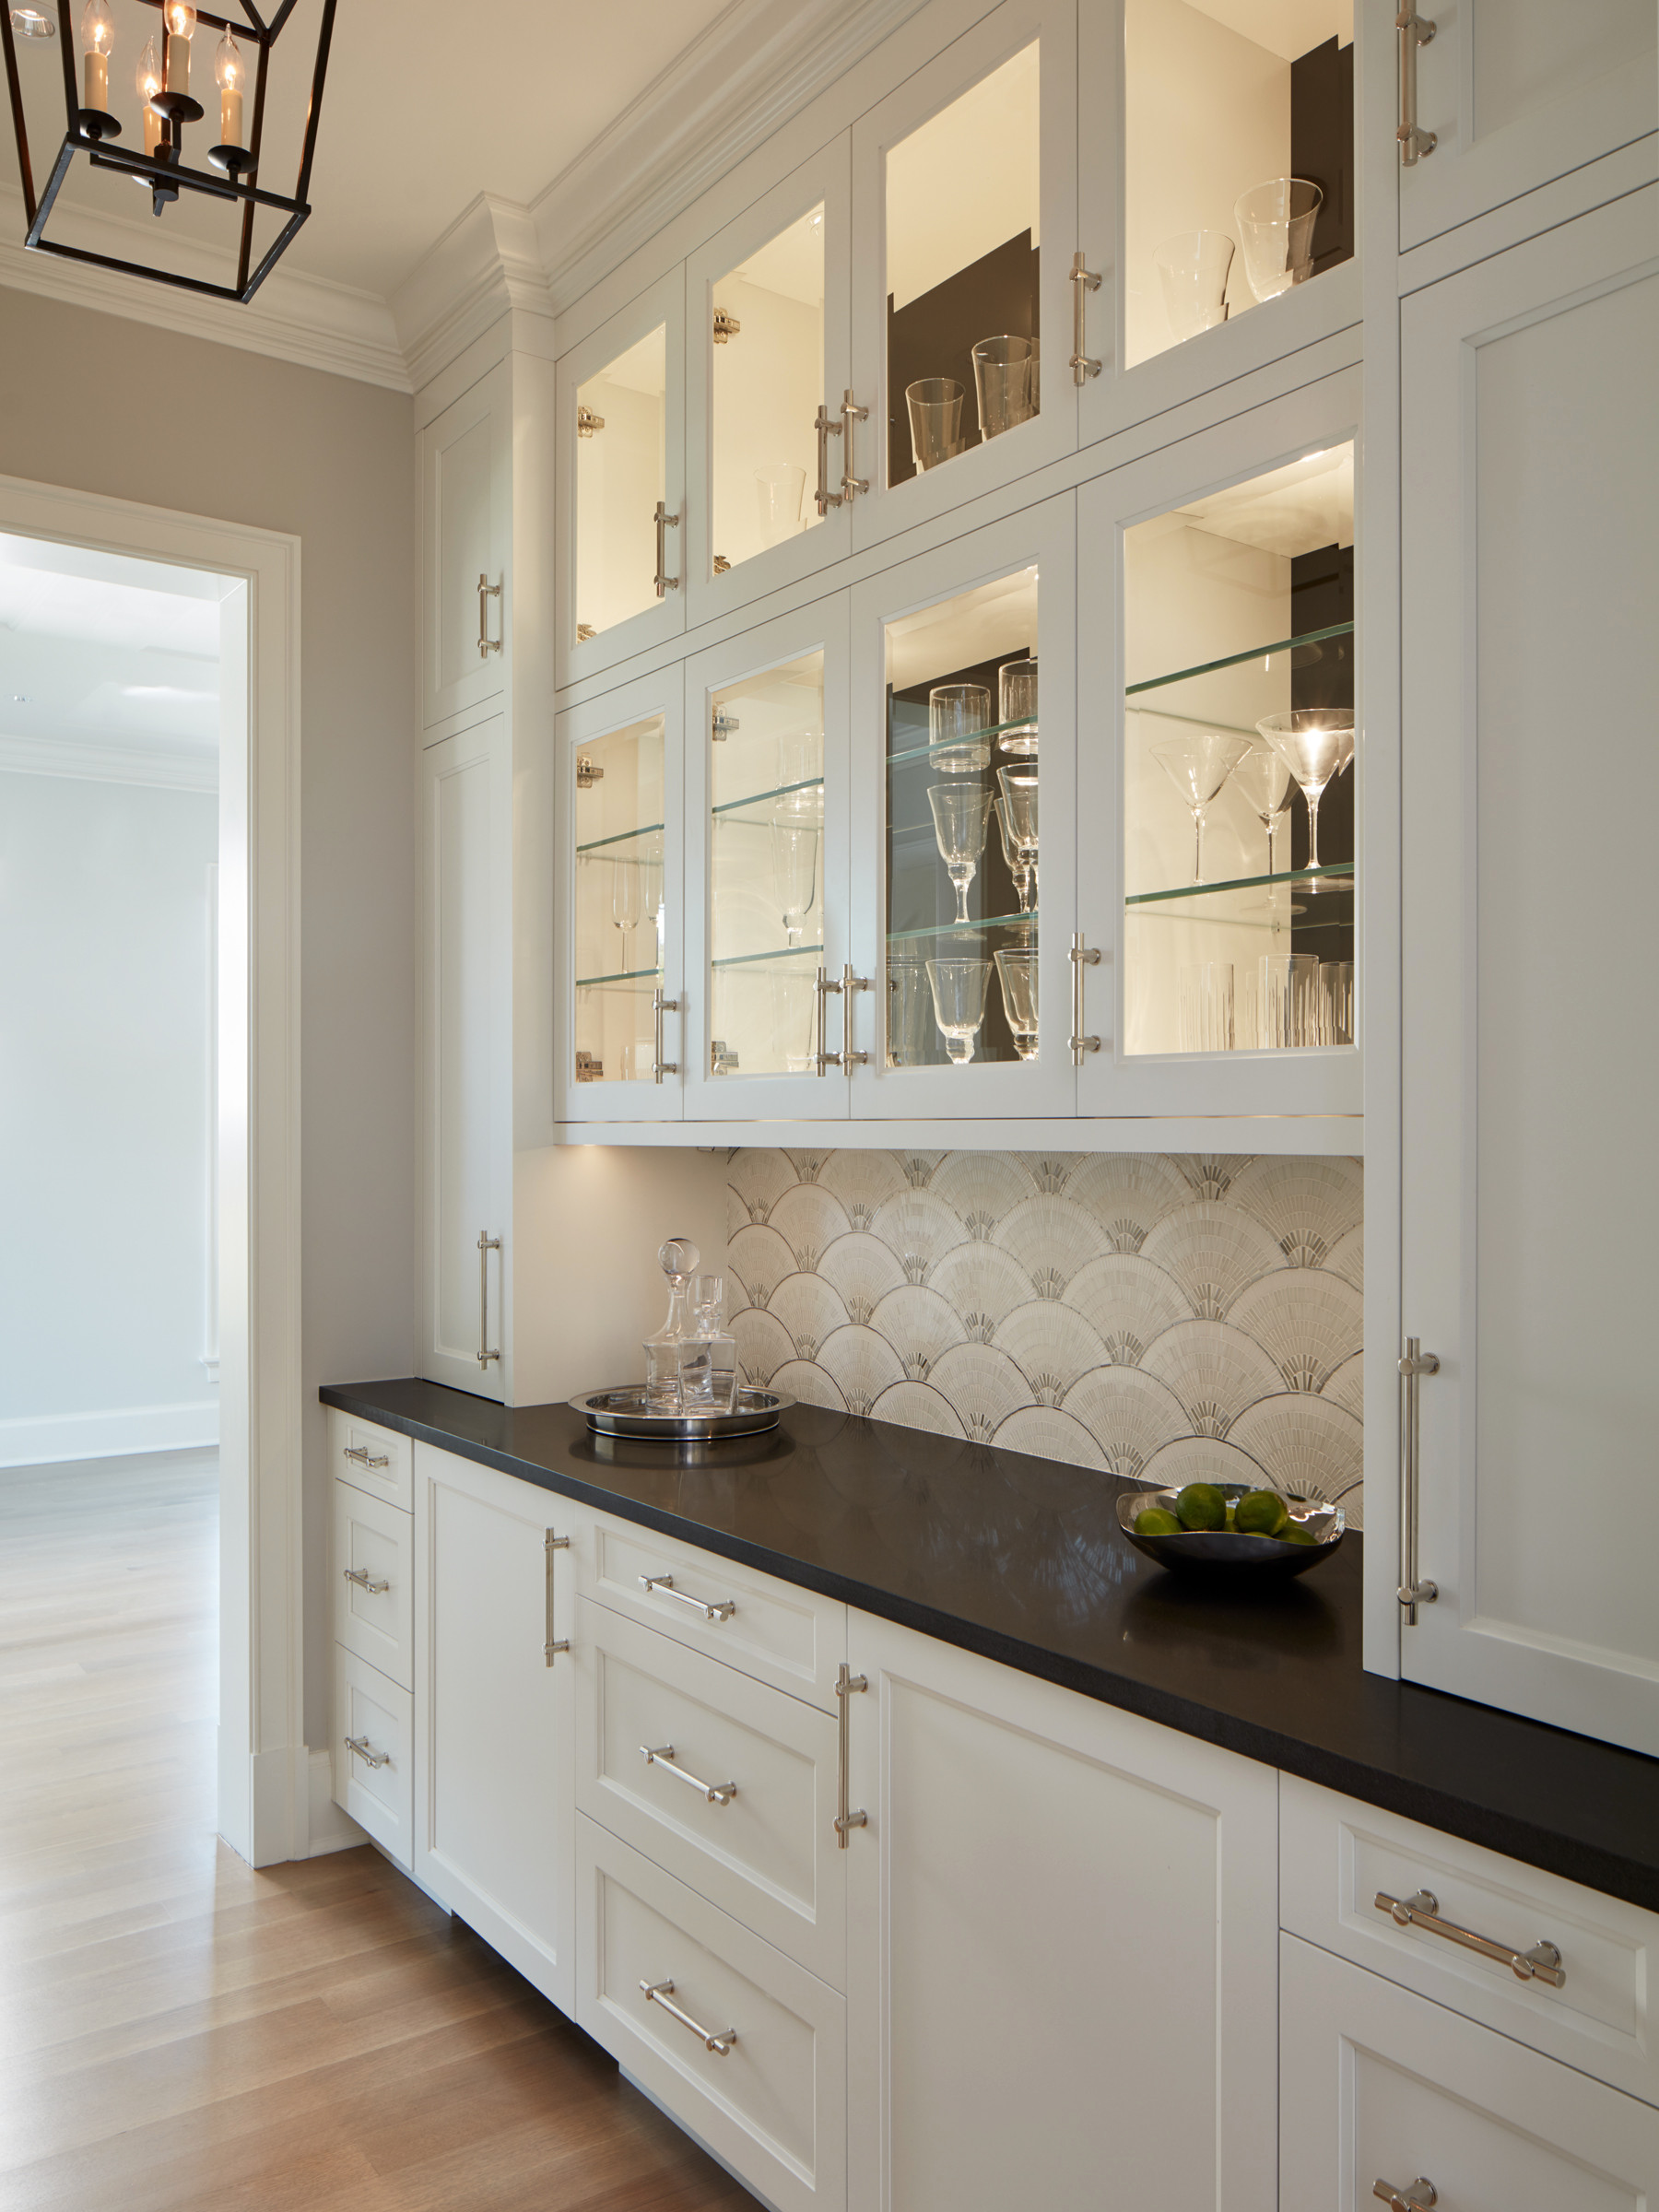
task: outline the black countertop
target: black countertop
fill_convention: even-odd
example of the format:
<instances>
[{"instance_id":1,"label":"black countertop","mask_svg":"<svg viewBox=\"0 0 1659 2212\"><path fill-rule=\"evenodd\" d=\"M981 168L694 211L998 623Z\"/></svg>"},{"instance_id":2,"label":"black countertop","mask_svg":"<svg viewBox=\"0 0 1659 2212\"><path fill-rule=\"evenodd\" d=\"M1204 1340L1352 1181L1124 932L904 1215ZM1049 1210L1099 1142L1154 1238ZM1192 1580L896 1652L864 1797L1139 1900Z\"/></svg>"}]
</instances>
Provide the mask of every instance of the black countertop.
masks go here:
<instances>
[{"instance_id":1,"label":"black countertop","mask_svg":"<svg viewBox=\"0 0 1659 2212\"><path fill-rule=\"evenodd\" d=\"M1112 1506L1122 1484L1093 1470L807 1406L793 1407L777 1431L699 1454L596 1439L564 1405L511 1408L426 1381L402 1380L323 1388L327 1404L1123 1709L1659 1912L1659 1761L1444 1694L1364 1673L1361 1664L1361 1538L1351 1535L1324 1567L1268 1592L1229 1594L1185 1585L1139 1555L1119 1533Z\"/></svg>"}]
</instances>

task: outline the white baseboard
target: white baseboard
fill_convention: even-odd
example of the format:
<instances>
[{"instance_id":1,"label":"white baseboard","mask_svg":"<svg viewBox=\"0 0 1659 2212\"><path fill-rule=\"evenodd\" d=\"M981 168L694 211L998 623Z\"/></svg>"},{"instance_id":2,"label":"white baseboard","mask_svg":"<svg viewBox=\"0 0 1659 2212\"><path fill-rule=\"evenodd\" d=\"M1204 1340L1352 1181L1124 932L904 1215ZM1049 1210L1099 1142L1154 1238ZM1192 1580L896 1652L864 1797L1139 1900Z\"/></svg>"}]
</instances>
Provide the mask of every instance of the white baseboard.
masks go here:
<instances>
[{"instance_id":1,"label":"white baseboard","mask_svg":"<svg viewBox=\"0 0 1659 2212\"><path fill-rule=\"evenodd\" d=\"M219 1407L217 1398L175 1404L0 1420L0 1468L209 1447L218 1444Z\"/></svg>"},{"instance_id":2,"label":"white baseboard","mask_svg":"<svg viewBox=\"0 0 1659 2212\"><path fill-rule=\"evenodd\" d=\"M353 1848L370 1840L361 1827L332 1799L332 1754L327 1749L312 1749L308 1764L308 1846L305 1856L316 1856Z\"/></svg>"}]
</instances>

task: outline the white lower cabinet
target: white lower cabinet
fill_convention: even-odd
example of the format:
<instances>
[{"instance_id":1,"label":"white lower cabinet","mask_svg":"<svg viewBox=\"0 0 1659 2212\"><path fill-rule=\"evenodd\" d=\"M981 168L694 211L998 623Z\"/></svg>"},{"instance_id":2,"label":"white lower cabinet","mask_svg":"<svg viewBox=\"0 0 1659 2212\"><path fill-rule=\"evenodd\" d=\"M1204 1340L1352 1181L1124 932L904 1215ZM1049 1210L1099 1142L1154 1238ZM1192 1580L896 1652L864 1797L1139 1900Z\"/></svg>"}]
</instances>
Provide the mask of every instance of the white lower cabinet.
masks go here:
<instances>
[{"instance_id":1,"label":"white lower cabinet","mask_svg":"<svg viewBox=\"0 0 1659 2212\"><path fill-rule=\"evenodd\" d=\"M395 1862L411 1868L415 1736L412 1695L347 1649L335 1646L333 1762L335 1800Z\"/></svg>"},{"instance_id":2,"label":"white lower cabinet","mask_svg":"<svg viewBox=\"0 0 1659 2212\"><path fill-rule=\"evenodd\" d=\"M414 1869L417 1877L563 2010L572 2008L572 1665L567 1648L574 1596L567 1545L578 1510L551 1492L423 1443L416 1447L415 1506L418 1610L415 1716L421 1776L417 1806Z\"/></svg>"},{"instance_id":3,"label":"white lower cabinet","mask_svg":"<svg viewBox=\"0 0 1659 2212\"><path fill-rule=\"evenodd\" d=\"M1645 2212L1659 2194L1659 2112L1385 1980L1286 1935L1281 1953L1281 2205L1286 2212L1365 2212L1381 2199L1399 2212L1437 2204L1441 2212Z\"/></svg>"},{"instance_id":4,"label":"white lower cabinet","mask_svg":"<svg viewBox=\"0 0 1659 2212\"><path fill-rule=\"evenodd\" d=\"M1269 2212L1276 2203L1277 1777L1272 1770L856 1612L847 1637L855 1690L849 1703L851 1810L868 1818L848 1835L850 2201L861 2212L1008 2212L1009 2207L1147 2206L1161 2212Z\"/></svg>"},{"instance_id":5,"label":"white lower cabinet","mask_svg":"<svg viewBox=\"0 0 1659 2212\"><path fill-rule=\"evenodd\" d=\"M846 2206L846 2005L841 1994L594 1822L579 1816L577 1851L579 1980L575 2017L657 2100L777 2212Z\"/></svg>"}]
</instances>

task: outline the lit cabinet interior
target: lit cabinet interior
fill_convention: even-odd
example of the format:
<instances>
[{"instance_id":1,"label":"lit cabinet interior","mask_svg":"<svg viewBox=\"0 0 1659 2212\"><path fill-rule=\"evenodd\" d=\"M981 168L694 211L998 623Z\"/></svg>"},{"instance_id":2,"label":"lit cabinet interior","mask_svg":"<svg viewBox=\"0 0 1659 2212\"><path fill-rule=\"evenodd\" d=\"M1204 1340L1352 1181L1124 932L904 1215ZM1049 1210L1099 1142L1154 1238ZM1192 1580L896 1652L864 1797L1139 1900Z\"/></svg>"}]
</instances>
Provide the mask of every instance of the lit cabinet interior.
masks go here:
<instances>
[{"instance_id":1,"label":"lit cabinet interior","mask_svg":"<svg viewBox=\"0 0 1659 2212\"><path fill-rule=\"evenodd\" d=\"M1124 1048L1131 1053L1263 1052L1350 1047L1354 1041L1354 665L1353 449L1345 442L1135 525L1124 532Z\"/></svg>"},{"instance_id":2,"label":"lit cabinet interior","mask_svg":"<svg viewBox=\"0 0 1659 2212\"><path fill-rule=\"evenodd\" d=\"M583 382L578 389L575 459L575 638L586 641L655 605L664 594L664 571L678 574L677 529L668 528L665 512L666 463L667 330L660 324Z\"/></svg>"},{"instance_id":3,"label":"lit cabinet interior","mask_svg":"<svg viewBox=\"0 0 1659 2212\"><path fill-rule=\"evenodd\" d=\"M578 1082L653 1082L655 1053L654 994L664 986L665 914L665 724L659 714L581 745L575 763L574 973L573 1077Z\"/></svg>"},{"instance_id":4,"label":"lit cabinet interior","mask_svg":"<svg viewBox=\"0 0 1659 2212\"><path fill-rule=\"evenodd\" d=\"M1353 0L1124 0L1124 367L1129 367L1250 310L1353 256Z\"/></svg>"}]
</instances>

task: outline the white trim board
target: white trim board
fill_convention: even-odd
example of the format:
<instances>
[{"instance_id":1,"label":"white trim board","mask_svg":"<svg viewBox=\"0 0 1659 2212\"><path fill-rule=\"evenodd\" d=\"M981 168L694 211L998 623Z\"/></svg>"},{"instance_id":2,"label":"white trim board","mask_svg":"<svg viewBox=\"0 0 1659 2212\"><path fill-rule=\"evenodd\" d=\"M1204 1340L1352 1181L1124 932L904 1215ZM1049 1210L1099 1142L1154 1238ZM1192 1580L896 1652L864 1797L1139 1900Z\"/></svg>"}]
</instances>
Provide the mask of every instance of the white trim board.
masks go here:
<instances>
[{"instance_id":1,"label":"white trim board","mask_svg":"<svg viewBox=\"0 0 1659 2212\"><path fill-rule=\"evenodd\" d=\"M0 735L0 771L212 794L218 787L218 754L197 754L64 738L49 739Z\"/></svg>"},{"instance_id":2,"label":"white trim board","mask_svg":"<svg viewBox=\"0 0 1659 2212\"><path fill-rule=\"evenodd\" d=\"M0 1420L0 1469L218 1446L219 1436L219 1402L215 1398L162 1405L53 1415L27 1416Z\"/></svg>"}]
</instances>

